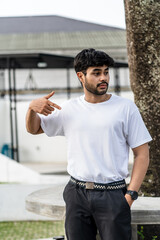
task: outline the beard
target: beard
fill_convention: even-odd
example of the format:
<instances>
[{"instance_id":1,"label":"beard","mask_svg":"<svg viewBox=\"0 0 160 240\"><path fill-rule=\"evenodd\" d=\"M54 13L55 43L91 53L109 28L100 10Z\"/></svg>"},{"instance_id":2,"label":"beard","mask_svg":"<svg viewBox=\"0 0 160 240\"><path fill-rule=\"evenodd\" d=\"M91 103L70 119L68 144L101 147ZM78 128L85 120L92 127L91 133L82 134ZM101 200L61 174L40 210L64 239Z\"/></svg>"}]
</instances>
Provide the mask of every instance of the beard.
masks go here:
<instances>
[{"instance_id":1,"label":"beard","mask_svg":"<svg viewBox=\"0 0 160 240\"><path fill-rule=\"evenodd\" d=\"M98 84L97 85L95 88L93 85L92 85L88 83L87 79L85 79L85 84L84 85L87 91L95 95L102 95L106 94L106 93L108 89L108 83L106 82L105 81ZM104 89L100 89L99 91L98 87L102 84L104 84L105 83L107 87Z\"/></svg>"}]
</instances>

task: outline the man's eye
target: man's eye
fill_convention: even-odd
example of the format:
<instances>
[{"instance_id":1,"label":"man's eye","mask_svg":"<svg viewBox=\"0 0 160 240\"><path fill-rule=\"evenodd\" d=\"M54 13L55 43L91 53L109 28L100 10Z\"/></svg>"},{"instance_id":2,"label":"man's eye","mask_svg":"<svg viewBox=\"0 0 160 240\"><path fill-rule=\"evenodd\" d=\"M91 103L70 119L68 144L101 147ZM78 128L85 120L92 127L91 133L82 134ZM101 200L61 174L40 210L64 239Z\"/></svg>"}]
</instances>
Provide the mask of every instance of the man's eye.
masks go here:
<instances>
[{"instance_id":1,"label":"man's eye","mask_svg":"<svg viewBox=\"0 0 160 240\"><path fill-rule=\"evenodd\" d=\"M96 76L100 75L100 73L98 72L93 74Z\"/></svg>"},{"instance_id":2,"label":"man's eye","mask_svg":"<svg viewBox=\"0 0 160 240\"><path fill-rule=\"evenodd\" d=\"M109 72L105 72L105 75L109 74L107 73Z\"/></svg>"}]
</instances>

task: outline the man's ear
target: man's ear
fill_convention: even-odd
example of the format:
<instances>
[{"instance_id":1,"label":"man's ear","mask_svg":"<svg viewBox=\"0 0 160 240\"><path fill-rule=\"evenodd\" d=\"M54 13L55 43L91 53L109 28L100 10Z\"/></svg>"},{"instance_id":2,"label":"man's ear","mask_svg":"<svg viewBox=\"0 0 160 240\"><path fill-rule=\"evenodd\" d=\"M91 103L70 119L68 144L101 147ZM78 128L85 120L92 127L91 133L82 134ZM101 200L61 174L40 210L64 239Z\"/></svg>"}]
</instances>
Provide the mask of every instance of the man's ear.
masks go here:
<instances>
[{"instance_id":1,"label":"man's ear","mask_svg":"<svg viewBox=\"0 0 160 240\"><path fill-rule=\"evenodd\" d=\"M84 78L85 80L83 72L78 72L76 73L78 78L83 85L84 82Z\"/></svg>"}]
</instances>

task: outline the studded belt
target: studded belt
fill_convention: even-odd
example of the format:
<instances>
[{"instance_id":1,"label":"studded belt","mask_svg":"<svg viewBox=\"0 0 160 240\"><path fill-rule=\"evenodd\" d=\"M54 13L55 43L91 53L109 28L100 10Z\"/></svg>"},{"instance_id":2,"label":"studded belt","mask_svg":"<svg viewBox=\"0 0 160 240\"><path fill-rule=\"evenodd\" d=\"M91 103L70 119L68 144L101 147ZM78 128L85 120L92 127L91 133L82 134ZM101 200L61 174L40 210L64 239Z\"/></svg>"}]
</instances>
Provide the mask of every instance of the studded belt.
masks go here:
<instances>
[{"instance_id":1,"label":"studded belt","mask_svg":"<svg viewBox=\"0 0 160 240\"><path fill-rule=\"evenodd\" d=\"M104 190L115 190L125 188L126 186L125 180L117 181L106 184L102 184L93 182L88 182L80 181L72 177L71 177L70 181L83 188L88 189Z\"/></svg>"}]
</instances>

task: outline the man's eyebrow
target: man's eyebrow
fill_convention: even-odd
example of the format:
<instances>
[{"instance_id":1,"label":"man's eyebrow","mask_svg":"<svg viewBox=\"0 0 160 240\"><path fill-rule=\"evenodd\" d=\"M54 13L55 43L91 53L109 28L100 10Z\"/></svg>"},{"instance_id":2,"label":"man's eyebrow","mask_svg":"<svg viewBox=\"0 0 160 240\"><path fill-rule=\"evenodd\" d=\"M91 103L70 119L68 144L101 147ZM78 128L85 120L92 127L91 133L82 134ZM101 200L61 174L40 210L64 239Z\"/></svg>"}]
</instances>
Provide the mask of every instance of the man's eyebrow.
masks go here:
<instances>
[{"instance_id":1,"label":"man's eyebrow","mask_svg":"<svg viewBox=\"0 0 160 240\"><path fill-rule=\"evenodd\" d=\"M103 70L99 68L95 68L94 70L93 68L93 72L97 71L101 71ZM105 71L109 70L109 68L108 66L105 70L104 68Z\"/></svg>"}]
</instances>

